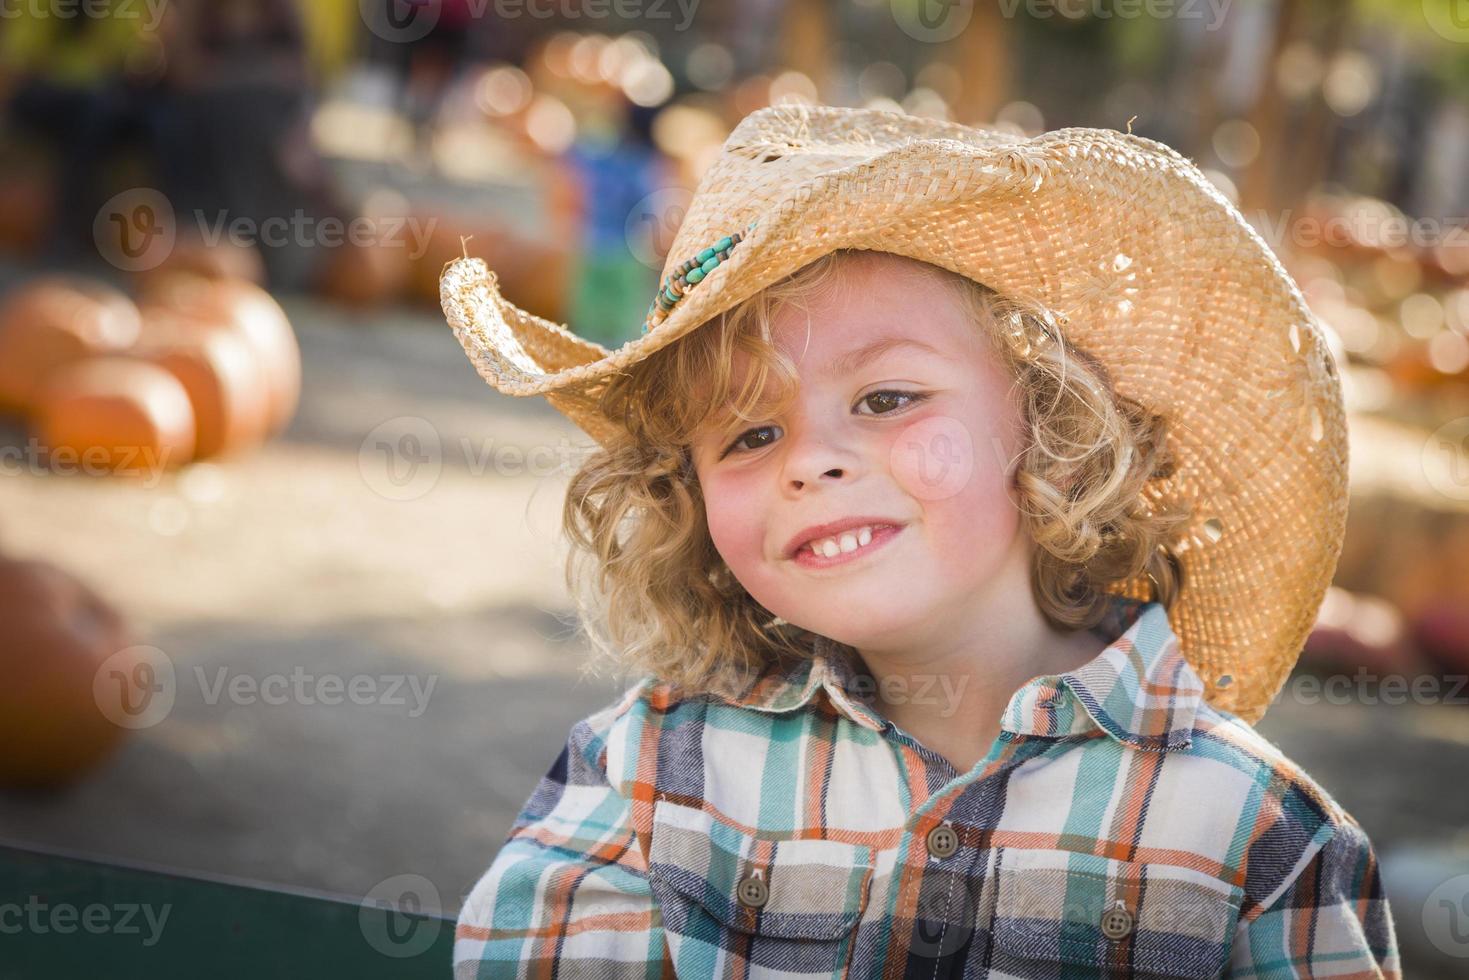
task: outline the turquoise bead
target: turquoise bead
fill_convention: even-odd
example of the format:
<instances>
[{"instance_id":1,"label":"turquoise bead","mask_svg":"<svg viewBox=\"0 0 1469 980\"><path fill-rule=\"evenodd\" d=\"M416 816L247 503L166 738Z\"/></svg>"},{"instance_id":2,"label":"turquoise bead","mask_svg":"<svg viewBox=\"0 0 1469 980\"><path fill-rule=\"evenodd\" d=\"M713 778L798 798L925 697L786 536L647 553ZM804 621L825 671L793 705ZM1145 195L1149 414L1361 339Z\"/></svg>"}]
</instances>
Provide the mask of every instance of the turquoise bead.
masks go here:
<instances>
[{"instance_id":1,"label":"turquoise bead","mask_svg":"<svg viewBox=\"0 0 1469 980\"><path fill-rule=\"evenodd\" d=\"M702 268L696 268L688 273L686 277L687 281L691 284L697 283L703 279L705 275L705 273Z\"/></svg>"},{"instance_id":2,"label":"turquoise bead","mask_svg":"<svg viewBox=\"0 0 1469 980\"><path fill-rule=\"evenodd\" d=\"M721 252L731 247L732 241L730 237L726 236L719 241L714 247L714 252Z\"/></svg>"},{"instance_id":3,"label":"turquoise bead","mask_svg":"<svg viewBox=\"0 0 1469 980\"><path fill-rule=\"evenodd\" d=\"M701 264L707 262L714 254L716 250L712 248L704 248L697 256L697 261Z\"/></svg>"},{"instance_id":4,"label":"turquoise bead","mask_svg":"<svg viewBox=\"0 0 1469 980\"><path fill-rule=\"evenodd\" d=\"M719 265L720 261L717 257L712 257L705 261L701 267L702 272L706 275Z\"/></svg>"}]
</instances>

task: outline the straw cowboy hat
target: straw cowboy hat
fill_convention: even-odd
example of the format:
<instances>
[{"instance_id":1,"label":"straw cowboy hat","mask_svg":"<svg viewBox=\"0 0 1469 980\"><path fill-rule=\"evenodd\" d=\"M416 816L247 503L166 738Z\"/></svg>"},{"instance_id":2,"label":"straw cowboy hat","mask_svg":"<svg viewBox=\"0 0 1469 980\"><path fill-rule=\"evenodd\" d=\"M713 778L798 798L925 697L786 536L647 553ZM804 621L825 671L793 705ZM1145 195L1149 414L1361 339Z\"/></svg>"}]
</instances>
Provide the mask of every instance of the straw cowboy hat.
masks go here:
<instances>
[{"instance_id":1,"label":"straw cowboy hat","mask_svg":"<svg viewBox=\"0 0 1469 980\"><path fill-rule=\"evenodd\" d=\"M1283 685L1317 614L1341 549L1347 505L1347 437L1339 379L1323 330L1269 247L1191 161L1162 143L1112 130L1070 127L1027 138L888 111L786 104L754 111L738 125L701 181L674 242L641 336L612 352L506 302L483 261L468 256L446 265L440 282L447 320L481 376L500 392L541 396L602 443L617 424L597 413L597 398L606 379L828 252L847 247L897 253L952 270L1002 292L1026 293L1061 314L1068 339L1101 358L1121 393L1168 417L1177 470L1157 485L1158 499L1191 501L1197 519L1172 545L1184 569L1184 584L1168 615L1186 657L1204 681L1207 701L1254 723ZM1125 594L1146 599L1147 581L1126 584Z\"/></svg>"}]
</instances>

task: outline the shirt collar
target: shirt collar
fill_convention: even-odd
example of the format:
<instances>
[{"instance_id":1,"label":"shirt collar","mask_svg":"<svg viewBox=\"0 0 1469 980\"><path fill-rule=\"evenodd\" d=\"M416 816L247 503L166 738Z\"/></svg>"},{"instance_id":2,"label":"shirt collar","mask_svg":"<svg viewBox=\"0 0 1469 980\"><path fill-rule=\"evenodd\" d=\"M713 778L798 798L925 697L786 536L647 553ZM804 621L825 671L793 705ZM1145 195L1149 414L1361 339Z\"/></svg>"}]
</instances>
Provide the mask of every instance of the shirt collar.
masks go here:
<instances>
[{"instance_id":1,"label":"shirt collar","mask_svg":"<svg viewBox=\"0 0 1469 980\"><path fill-rule=\"evenodd\" d=\"M1013 693L1001 719L1001 729L1013 734L1058 737L1101 730L1127 746L1162 751L1188 747L1205 685L1184 657L1163 605L1115 595L1103 620L1091 631L1109 644L1095 658L1071 672L1033 677ZM802 707L820 692L836 711L865 728L881 732L888 722L871 706L875 684L870 676L862 673L846 648L820 636L812 658L772 665L740 696L719 699L758 712L783 712Z\"/></svg>"}]
</instances>

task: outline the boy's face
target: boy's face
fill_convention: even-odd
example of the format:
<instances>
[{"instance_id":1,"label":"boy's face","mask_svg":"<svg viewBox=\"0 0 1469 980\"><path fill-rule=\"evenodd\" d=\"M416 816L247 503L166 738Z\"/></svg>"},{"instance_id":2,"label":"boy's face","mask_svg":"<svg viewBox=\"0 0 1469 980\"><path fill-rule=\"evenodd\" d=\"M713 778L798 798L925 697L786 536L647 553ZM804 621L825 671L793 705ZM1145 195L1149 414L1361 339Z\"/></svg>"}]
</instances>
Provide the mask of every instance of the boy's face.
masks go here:
<instances>
[{"instance_id":1,"label":"boy's face","mask_svg":"<svg viewBox=\"0 0 1469 980\"><path fill-rule=\"evenodd\" d=\"M1011 382L953 295L942 284L927 281L893 256L863 255L842 268L845 288L811 300L808 311L783 307L772 322L775 345L797 364L800 392L787 414L738 428L729 438L703 429L692 443L713 543L740 583L761 605L788 622L858 648L916 643L965 622L970 603L1015 591L1013 577L1029 567L1015 555L1027 545L1009 489L1019 442L1018 411L1010 396ZM837 547L860 545L833 557L792 550L792 540L807 538L806 528L853 519L894 528L872 530L871 542L854 527L845 543L837 532ZM885 349L857 366L850 359L879 341ZM736 354L736 378L748 368L746 355Z\"/></svg>"}]
</instances>

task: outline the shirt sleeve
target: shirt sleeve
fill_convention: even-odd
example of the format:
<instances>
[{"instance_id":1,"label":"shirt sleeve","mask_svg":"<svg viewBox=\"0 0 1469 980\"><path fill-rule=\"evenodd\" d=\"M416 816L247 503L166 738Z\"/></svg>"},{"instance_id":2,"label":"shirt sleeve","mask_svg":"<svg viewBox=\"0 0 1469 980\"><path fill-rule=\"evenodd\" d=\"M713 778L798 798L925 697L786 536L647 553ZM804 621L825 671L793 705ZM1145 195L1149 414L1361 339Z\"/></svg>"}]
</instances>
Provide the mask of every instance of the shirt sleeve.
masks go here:
<instances>
[{"instance_id":1,"label":"shirt sleeve","mask_svg":"<svg viewBox=\"0 0 1469 980\"><path fill-rule=\"evenodd\" d=\"M1329 977L1398 980L1402 977L1395 930L1387 898L1382 889L1377 859L1370 840L1359 826L1349 819L1339 825L1335 833L1263 909L1252 920L1241 919L1237 928L1228 976L1235 978L1268 978Z\"/></svg>"},{"instance_id":2,"label":"shirt sleeve","mask_svg":"<svg viewBox=\"0 0 1469 980\"><path fill-rule=\"evenodd\" d=\"M484 977L553 976L572 978L656 978L670 975L660 911L649 887L646 863L631 824L629 803L607 779L604 734L585 719L574 726L566 744L517 817L502 848L470 894L459 916L453 955L455 980Z\"/></svg>"}]
</instances>

